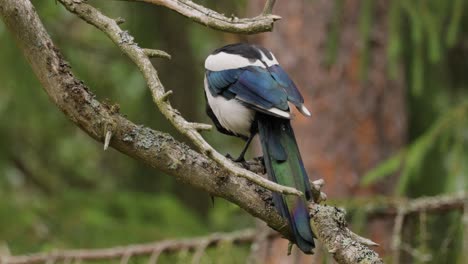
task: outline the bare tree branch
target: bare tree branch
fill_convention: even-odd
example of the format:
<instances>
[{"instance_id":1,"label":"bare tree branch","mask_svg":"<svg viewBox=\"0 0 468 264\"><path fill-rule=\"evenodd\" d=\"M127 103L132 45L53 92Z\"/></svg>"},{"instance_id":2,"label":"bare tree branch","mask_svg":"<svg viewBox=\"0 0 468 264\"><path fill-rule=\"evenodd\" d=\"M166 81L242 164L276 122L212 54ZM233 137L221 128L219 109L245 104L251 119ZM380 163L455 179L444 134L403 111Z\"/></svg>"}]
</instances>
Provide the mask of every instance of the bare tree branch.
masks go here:
<instances>
[{"instance_id":1,"label":"bare tree branch","mask_svg":"<svg viewBox=\"0 0 468 264\"><path fill-rule=\"evenodd\" d=\"M122 246L102 249L88 249L57 251L53 251L49 253L42 253L32 254L25 256L5 256L0 259L0 263L7 264L22 264L45 263L51 260L58 261L70 261L99 260L125 258L136 256L150 256L149 263L155 263L158 256L163 253L172 253L183 250L193 252L193 263L198 263L207 248L214 247L226 240L238 245L243 244L254 244L256 241L278 236L278 233L270 230L259 230L247 229L230 233L215 233L208 236L188 239L166 240L152 243ZM451 210L458 210L463 209L468 199L468 195L462 193L452 195L443 195L418 198L407 201L408 207L414 209L412 213L420 212L428 210L433 213L441 213ZM350 238L364 245L375 246L375 243L365 238L360 237L345 227L346 223L343 222L342 211L338 209L331 209L335 211L329 215L337 215L331 219L338 225L334 228L343 229L343 233L349 234ZM410 245L400 242L399 248L422 260L426 260L430 259L430 255L424 254L410 247ZM367 211L368 214L374 214L372 210L379 211L381 215L389 216L394 214L394 208L391 206L387 206L388 214L382 214L382 208L372 207L372 209ZM310 206L313 213L322 210L322 208L315 208L315 204ZM329 249L329 251L335 252L339 252L339 250ZM400 231L401 225L395 222L395 227L399 226ZM343 245L346 245L347 238L344 238Z\"/></svg>"},{"instance_id":2,"label":"bare tree branch","mask_svg":"<svg viewBox=\"0 0 468 264\"><path fill-rule=\"evenodd\" d=\"M74 123L96 140L103 142L108 131L112 132L110 146L157 169L161 170L182 182L209 192L213 195L222 197L238 205L254 216L260 218L287 238L291 236L286 222L271 205L271 193L243 178L236 177L231 170L196 152L166 134L136 125L119 114L117 106L100 103L84 84L74 76L69 66L51 40L29 0L0 0L0 16L8 29L17 41L20 48L50 98L64 113ZM332 207L313 204L312 224L320 240L339 263L382 263L377 254L352 238L346 227L344 212ZM90 22L95 20L99 25L111 27L110 36L124 52L128 53L143 73L161 111L165 111L176 120L178 126L191 131L192 135L199 135L190 123L184 120L170 105L166 104L168 93L164 91L158 79L157 74L144 51L135 44L128 32L119 30L115 21L111 21L88 5L82 4L80 0L59 0L79 15L81 11L96 15ZM160 252L155 251L152 258L156 259ZM258 164L252 167L259 168Z\"/></svg>"},{"instance_id":3,"label":"bare tree branch","mask_svg":"<svg viewBox=\"0 0 468 264\"><path fill-rule=\"evenodd\" d=\"M401 238L403 227L404 221L406 214L406 210L403 206L398 209L397 215L395 219L395 223L393 228L392 237L392 242L391 247L392 253L393 263L397 264L400 263L400 251L402 242L402 238Z\"/></svg>"},{"instance_id":4,"label":"bare tree branch","mask_svg":"<svg viewBox=\"0 0 468 264\"><path fill-rule=\"evenodd\" d=\"M400 197L396 198L380 197L374 197L371 199L353 199L351 203L337 201L337 202L350 210L357 208L365 210L369 217L390 217L388 216L396 217L401 209L398 208L404 208L404 212L406 215L419 213L423 212L428 213L437 213L455 210L463 210L465 202L468 202L468 194L461 192L448 194L436 195L438 196L421 197L414 199Z\"/></svg>"},{"instance_id":5,"label":"bare tree branch","mask_svg":"<svg viewBox=\"0 0 468 264\"><path fill-rule=\"evenodd\" d=\"M276 1L277 0L267 0L262 13L264 15L268 15L272 13L273 8Z\"/></svg>"},{"instance_id":6,"label":"bare tree branch","mask_svg":"<svg viewBox=\"0 0 468 264\"><path fill-rule=\"evenodd\" d=\"M350 210L358 209L363 210L367 218L394 218L394 225L391 240L391 249L393 263L399 263L402 250L417 258L422 261L427 259L431 256L412 248L402 240L402 235L405 219L410 216L418 214L421 222L421 243L427 243L426 232L426 223L428 214L438 214L458 210L463 212L463 216L462 221L466 221L467 210L466 206L468 203L468 194L465 192L459 192L457 193L445 194L427 197L420 197L415 199L405 198L372 197L372 199L355 199L350 203L337 201L336 203L341 205ZM360 241L357 237L355 240ZM363 240L361 243L366 244Z\"/></svg>"},{"instance_id":7,"label":"bare tree branch","mask_svg":"<svg viewBox=\"0 0 468 264\"><path fill-rule=\"evenodd\" d=\"M463 210L464 210L462 218L463 232L463 242L462 255L460 259L467 259L468 257L468 198L464 200Z\"/></svg>"},{"instance_id":8,"label":"bare tree branch","mask_svg":"<svg viewBox=\"0 0 468 264\"><path fill-rule=\"evenodd\" d=\"M273 231L261 231L250 229L229 233L215 233L208 236L188 239L167 240L145 244L123 246L101 249L84 249L57 251L53 251L49 253L42 253L32 254L25 256L4 256L0 259L0 263L5 264L29 264L50 262L51 260L58 261L85 261L106 260L137 256L150 256L148 263L156 263L157 257L163 253L171 253L184 250L189 251L194 253L193 260L196 263L202 256L205 249L218 245L224 241L230 241L235 244L251 244L260 239L279 235ZM434 213L440 213L449 210L464 210L468 197L465 193L457 193L459 194L441 195L407 200L408 208L412 208L409 213L419 213L428 211ZM330 219L338 223L338 230L343 229L342 233L348 234L352 240L359 242L364 245L375 246L375 243L365 238L360 237L345 227L344 219L341 210L335 208L330 215L337 215ZM430 256L417 251L407 244L400 242L400 248L418 259L428 259ZM388 214L383 214L380 207L371 207L374 208L366 213L373 214L376 209L380 215L393 215L395 212L393 206L395 200L391 200L385 210L388 210ZM312 212L315 213L323 208L315 208L315 205L311 205ZM347 238L345 238L342 244L347 245ZM332 252L336 252L333 248L328 250ZM327 211L332 207L325 207Z\"/></svg>"},{"instance_id":9,"label":"bare tree branch","mask_svg":"<svg viewBox=\"0 0 468 264\"><path fill-rule=\"evenodd\" d=\"M164 253L170 253L184 251L195 252L195 257L201 257L199 252L207 248L216 246L226 241L235 244L251 244L258 234L257 230L251 229L247 229L230 233L214 233L208 236L188 239L166 240L160 242L122 246L100 249L81 249L58 251L54 251L47 253L40 253L21 256L6 256L0 257L0 263L5 264L26 264L47 263L51 261L57 262L68 261L92 261L114 259L121 259L125 264L131 257L142 256L148 256L152 257L155 252L159 254ZM269 236L277 235L277 232L270 232Z\"/></svg>"},{"instance_id":10,"label":"bare tree branch","mask_svg":"<svg viewBox=\"0 0 468 264\"><path fill-rule=\"evenodd\" d=\"M131 1L144 2L164 6L177 12L191 19L196 22L211 28L227 32L235 33L252 34L269 31L273 29L274 22L282 18L276 15L272 15L271 12L275 1L268 0L266 3L265 10L269 10L269 12L253 18L242 18L242 19L232 16L229 18L224 15L188 0L124 0L127 1Z\"/></svg>"},{"instance_id":11,"label":"bare tree branch","mask_svg":"<svg viewBox=\"0 0 468 264\"><path fill-rule=\"evenodd\" d=\"M155 263L155 259L162 253L170 253L180 251L187 251L194 252L193 260L196 262L200 259L206 248L218 245L224 241L236 244L253 243L260 235L264 238L278 235L278 233L270 231L261 235L256 230L248 229L231 233L216 233L205 237L180 240L167 240L153 243L132 245L101 249L85 249L58 251L53 251L49 253L40 253L21 256L4 256L0 258L0 263L5 264L27 264L44 263L62 261L87 261L111 259L121 259L125 264L132 256L150 255L151 263ZM346 228L345 216L343 211L337 208L312 204L311 207L314 229L319 230L317 234L320 240L325 242L325 245L334 245L331 247L327 247L329 252L334 256L338 263L382 263L377 254L364 245L377 245L371 241L358 236Z\"/></svg>"},{"instance_id":12,"label":"bare tree branch","mask_svg":"<svg viewBox=\"0 0 468 264\"><path fill-rule=\"evenodd\" d=\"M368 248L365 244L362 243L365 239L368 244L376 244L371 241L360 237L356 240L356 235L347 228L344 211L335 207L326 206L322 206L315 204L310 204L312 223L313 228L320 241L324 244L328 251L338 263L383 263L376 252ZM324 216L327 216L325 220Z\"/></svg>"},{"instance_id":13,"label":"bare tree branch","mask_svg":"<svg viewBox=\"0 0 468 264\"><path fill-rule=\"evenodd\" d=\"M467 202L468 198L467 194L463 192L458 193L441 195L429 197L423 197L411 200L406 199L406 202L399 203L399 207L400 206L405 208L405 213L408 214L420 212L434 212L450 210L457 209L463 209L466 202Z\"/></svg>"},{"instance_id":14,"label":"bare tree branch","mask_svg":"<svg viewBox=\"0 0 468 264\"><path fill-rule=\"evenodd\" d=\"M189 122L182 117L179 112L169 104L164 88L158 77L156 69L153 66L146 53L133 40L134 38L127 31L123 31L114 20L107 17L90 5L74 0L59 0L69 11L74 13L87 22L93 25L102 31L135 63L142 73L152 94L155 103L161 112L172 124L180 133L186 136L198 147L200 151L214 160L233 174L247 179L261 186L270 190L285 194L302 195L301 192L293 188L279 185L247 170L241 168L235 165L209 145L198 132L202 125ZM203 125L203 129L207 130L207 125Z\"/></svg>"},{"instance_id":15,"label":"bare tree branch","mask_svg":"<svg viewBox=\"0 0 468 264\"><path fill-rule=\"evenodd\" d=\"M149 49L145 49L143 50L146 55L151 58L156 57L168 59L171 59L171 55L165 52L160 50ZM118 24L119 24L117 20L116 22Z\"/></svg>"},{"instance_id":16,"label":"bare tree branch","mask_svg":"<svg viewBox=\"0 0 468 264\"><path fill-rule=\"evenodd\" d=\"M392 235L392 242L391 246L393 263L400 263L400 254L402 249L410 253L414 257L421 259L426 259L431 256L424 254L422 254L416 250L413 250L410 246L403 243L402 236L402 232L406 215L419 213L424 215L429 212L443 212L449 210L454 210L459 209L464 210L464 207L468 200L468 196L463 192L459 193L435 196L431 197L422 197L417 199L401 201L399 203L386 207L389 213L397 211L396 212L395 222Z\"/></svg>"},{"instance_id":17,"label":"bare tree branch","mask_svg":"<svg viewBox=\"0 0 468 264\"><path fill-rule=\"evenodd\" d=\"M97 141L103 142L107 129L112 129L112 138L110 146L129 156L141 161L154 168L173 176L179 181L201 189L215 196L222 197L238 205L251 214L262 219L275 229L280 230L288 238L288 233L285 222L270 204L271 193L242 178L233 176L231 172L205 156L194 151L184 144L173 139L170 135L153 130L144 126L135 124L118 113L118 107L105 103L101 103L84 83L75 77L70 67L48 35L29 0L0 0L0 15L6 26L16 40L20 48L52 102L75 124ZM259 161L248 163L259 172Z\"/></svg>"}]
</instances>

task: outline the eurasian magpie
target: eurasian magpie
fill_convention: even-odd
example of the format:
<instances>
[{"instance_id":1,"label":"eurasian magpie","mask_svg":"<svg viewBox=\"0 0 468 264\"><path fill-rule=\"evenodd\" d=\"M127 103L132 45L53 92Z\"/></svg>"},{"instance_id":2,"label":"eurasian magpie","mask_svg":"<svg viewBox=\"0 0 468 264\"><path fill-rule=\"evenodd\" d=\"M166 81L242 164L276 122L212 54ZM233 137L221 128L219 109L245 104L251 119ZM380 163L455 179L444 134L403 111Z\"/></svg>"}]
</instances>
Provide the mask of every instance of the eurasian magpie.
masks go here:
<instances>
[{"instance_id":1,"label":"eurasian magpie","mask_svg":"<svg viewBox=\"0 0 468 264\"><path fill-rule=\"evenodd\" d=\"M312 197L310 183L302 161L290 121L292 117L290 105L294 105L303 115L310 116L310 112L304 105L304 100L294 83L279 64L272 52L262 47L243 43L228 45L217 49L206 58L205 63L206 72L204 82L204 87L207 103L206 112L220 132L229 135L240 137L246 140L246 144L240 155L235 161L243 161L245 153L253 137L258 133L261 141L263 156L269 179L283 185L293 187L303 192L306 197L286 196L277 193L273 193L273 201L279 213L288 220L293 236L294 241L303 252L311 254L314 247L314 235L311 229L307 202Z\"/></svg>"}]
</instances>

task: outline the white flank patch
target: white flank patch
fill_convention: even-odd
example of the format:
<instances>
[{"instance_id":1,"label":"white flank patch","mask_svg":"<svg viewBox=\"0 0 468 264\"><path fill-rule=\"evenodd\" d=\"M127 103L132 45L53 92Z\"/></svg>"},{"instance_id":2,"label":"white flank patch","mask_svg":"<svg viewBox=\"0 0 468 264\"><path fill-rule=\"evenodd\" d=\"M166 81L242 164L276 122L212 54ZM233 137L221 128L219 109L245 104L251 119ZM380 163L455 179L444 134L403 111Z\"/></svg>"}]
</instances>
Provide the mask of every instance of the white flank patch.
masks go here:
<instances>
[{"instance_id":1,"label":"white flank patch","mask_svg":"<svg viewBox=\"0 0 468 264\"><path fill-rule=\"evenodd\" d=\"M302 104L301 107L297 107L298 110L304 115L310 117L311 115L310 111L303 105L305 104Z\"/></svg>"},{"instance_id":2,"label":"white flank patch","mask_svg":"<svg viewBox=\"0 0 468 264\"><path fill-rule=\"evenodd\" d=\"M237 135L250 136L250 130L254 117L255 111L246 107L242 104L236 99L227 100L223 96L219 96L213 97L208 87L208 83L205 76L204 86L207 99L209 104L214 114L218 120L222 127L228 130Z\"/></svg>"},{"instance_id":3,"label":"white flank patch","mask_svg":"<svg viewBox=\"0 0 468 264\"><path fill-rule=\"evenodd\" d=\"M264 64L259 60L252 61L239 55L226 53L224 52L218 52L220 53L209 55L205 61L205 69L212 71L219 71L223 70L234 69L250 66L256 66L266 68Z\"/></svg>"}]
</instances>

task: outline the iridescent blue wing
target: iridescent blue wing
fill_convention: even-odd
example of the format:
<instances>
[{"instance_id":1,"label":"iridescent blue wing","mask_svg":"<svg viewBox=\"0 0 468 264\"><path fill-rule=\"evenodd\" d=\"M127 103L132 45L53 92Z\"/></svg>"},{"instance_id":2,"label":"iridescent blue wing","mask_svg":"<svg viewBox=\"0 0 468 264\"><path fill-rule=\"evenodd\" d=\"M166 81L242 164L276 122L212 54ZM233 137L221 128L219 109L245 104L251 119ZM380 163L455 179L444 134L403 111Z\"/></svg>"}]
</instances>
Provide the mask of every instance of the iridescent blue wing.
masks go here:
<instances>
[{"instance_id":1,"label":"iridescent blue wing","mask_svg":"<svg viewBox=\"0 0 468 264\"><path fill-rule=\"evenodd\" d=\"M228 90L231 85L237 82L239 75L245 70L241 69L228 69L230 70L216 71L212 71L206 70L206 78L208 83L208 87L212 95L215 96L221 95L227 98L227 99L231 99L235 97L235 94L234 94Z\"/></svg>"},{"instance_id":2,"label":"iridescent blue wing","mask_svg":"<svg viewBox=\"0 0 468 264\"><path fill-rule=\"evenodd\" d=\"M280 65L274 65L268 68L270 72L273 77L277 82L286 92L288 97L288 101L292 102L295 105L299 107L302 103L303 105L304 100L302 96L297 88L295 84L284 70Z\"/></svg>"},{"instance_id":3,"label":"iridescent blue wing","mask_svg":"<svg viewBox=\"0 0 468 264\"><path fill-rule=\"evenodd\" d=\"M285 111L289 109L288 104L288 95L283 87L279 84L268 70L264 68L253 66L249 66L249 67L219 71L207 71L207 79L210 91L214 95L222 95L231 100L233 94L238 100L240 100L255 107L263 109L277 108Z\"/></svg>"}]
</instances>

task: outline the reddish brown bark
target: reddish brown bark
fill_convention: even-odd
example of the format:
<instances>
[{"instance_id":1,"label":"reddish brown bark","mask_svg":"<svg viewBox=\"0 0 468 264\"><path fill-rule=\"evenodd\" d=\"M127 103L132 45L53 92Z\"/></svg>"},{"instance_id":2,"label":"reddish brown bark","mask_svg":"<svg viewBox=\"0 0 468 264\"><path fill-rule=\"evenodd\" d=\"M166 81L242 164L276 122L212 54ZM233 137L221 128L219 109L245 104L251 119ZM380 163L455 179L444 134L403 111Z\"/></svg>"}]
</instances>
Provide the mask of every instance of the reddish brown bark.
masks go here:
<instances>
[{"instance_id":1,"label":"reddish brown bark","mask_svg":"<svg viewBox=\"0 0 468 264\"><path fill-rule=\"evenodd\" d=\"M404 144L406 129L405 93L403 83L400 78L393 80L389 77L386 53L387 45L387 19L389 2L381 0L375 3L368 52L368 64L367 79L362 78L360 66L364 59L362 51L364 44L359 29L362 1L354 0L343 0L343 5L336 59L333 64L327 66L326 55L328 40L336 13L335 4L339 1L318 0L314 1L277 1L273 13L282 16L283 20L276 24L273 33L266 33L254 41L259 42L273 51L282 65L295 81L305 98L306 104L312 113L312 118L308 119L298 115L293 124L304 161L311 179L322 178L326 181L325 191L331 199L389 193L393 187L391 183L365 188L360 185L360 179L367 171L399 149ZM372 239L381 244L380 253L388 249L391 230L391 222L378 221L365 226ZM257 13L263 8L264 0L250 1L249 11ZM271 254L265 263L286 263L282 261L273 262ZM285 252L283 250L270 249L270 252Z\"/></svg>"}]
</instances>

